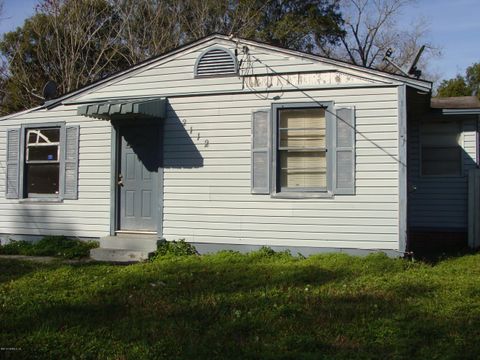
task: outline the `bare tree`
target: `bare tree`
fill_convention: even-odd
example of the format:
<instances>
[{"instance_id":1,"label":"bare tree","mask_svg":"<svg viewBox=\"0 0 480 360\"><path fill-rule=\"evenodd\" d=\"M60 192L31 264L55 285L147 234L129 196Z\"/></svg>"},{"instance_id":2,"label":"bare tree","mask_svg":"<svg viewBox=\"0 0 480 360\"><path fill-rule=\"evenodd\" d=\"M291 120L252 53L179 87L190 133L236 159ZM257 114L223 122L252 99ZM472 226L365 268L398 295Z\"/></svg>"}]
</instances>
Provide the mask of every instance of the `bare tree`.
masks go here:
<instances>
[{"instance_id":1,"label":"bare tree","mask_svg":"<svg viewBox=\"0 0 480 360\"><path fill-rule=\"evenodd\" d=\"M38 8L38 14L41 20L32 23L32 30L40 40L37 49L38 59L49 76L60 81L60 91L64 93L77 88L82 85L108 75L112 68L112 62L118 61L119 42L121 31L124 25L107 2L100 0L49 0L41 4ZM44 39L45 35L49 36Z\"/></svg>"},{"instance_id":2,"label":"bare tree","mask_svg":"<svg viewBox=\"0 0 480 360\"><path fill-rule=\"evenodd\" d=\"M131 0L112 0L111 3L115 12L123 26L119 29L121 41L121 54L129 65L133 65L145 59L165 52L180 45L182 41L182 35L177 22L180 14L181 9L179 2L171 1Z\"/></svg>"},{"instance_id":3,"label":"bare tree","mask_svg":"<svg viewBox=\"0 0 480 360\"><path fill-rule=\"evenodd\" d=\"M0 45L5 62L3 77L7 96L2 103L5 113L37 105L42 101L41 88L47 80L54 80L58 85L59 94L66 93L99 79L124 66L125 60L120 55L120 35L124 26L110 4L104 0L46 0L37 5L35 15L27 19L22 27L5 35Z\"/></svg>"},{"instance_id":4,"label":"bare tree","mask_svg":"<svg viewBox=\"0 0 480 360\"><path fill-rule=\"evenodd\" d=\"M341 18L335 0L164 0L41 0L34 15L26 20L23 26L5 34L0 44L0 51L5 61L1 78L4 95L1 103L2 111L8 113L35 106L42 102L41 89L48 79L58 83L58 94L64 94L141 61L216 32L260 40L282 46L302 50L311 50L314 33L319 42L333 44L342 34L339 25Z\"/></svg>"},{"instance_id":5,"label":"bare tree","mask_svg":"<svg viewBox=\"0 0 480 360\"><path fill-rule=\"evenodd\" d=\"M427 41L427 23L425 19L418 18L407 28L400 27L398 23L403 10L407 7L414 5L415 0L340 0L340 8L344 18L344 25L345 35L341 41L340 46L319 46L323 54L348 61L354 64L391 71L396 70L383 61L385 54L390 47L394 50L395 63L401 67L405 66L411 62L422 45L427 45L423 60L424 65L426 58L439 55L439 50Z\"/></svg>"}]
</instances>

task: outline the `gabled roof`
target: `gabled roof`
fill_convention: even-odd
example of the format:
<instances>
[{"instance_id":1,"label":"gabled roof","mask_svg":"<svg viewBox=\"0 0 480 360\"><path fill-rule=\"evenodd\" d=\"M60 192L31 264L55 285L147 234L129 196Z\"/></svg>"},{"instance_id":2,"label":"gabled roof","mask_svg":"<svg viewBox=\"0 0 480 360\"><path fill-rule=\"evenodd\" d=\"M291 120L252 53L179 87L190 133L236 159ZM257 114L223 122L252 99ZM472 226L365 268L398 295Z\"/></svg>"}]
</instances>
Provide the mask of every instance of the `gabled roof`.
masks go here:
<instances>
[{"instance_id":1,"label":"gabled roof","mask_svg":"<svg viewBox=\"0 0 480 360\"><path fill-rule=\"evenodd\" d=\"M363 66L352 64L348 62L334 59L322 56L289 49L278 46L271 45L260 41L237 38L233 38L232 41L237 41L241 43L249 44L271 50L272 51L277 51L290 54L296 56L318 61L336 66L342 68L353 69L370 74L375 75L407 84L415 88L419 88L425 90L431 90L433 84L431 81L413 78L404 75L394 74L384 71L370 68ZM214 35L214 36L228 39L226 36L220 35Z\"/></svg>"},{"instance_id":2,"label":"gabled roof","mask_svg":"<svg viewBox=\"0 0 480 360\"><path fill-rule=\"evenodd\" d=\"M182 46L163 54L150 58L132 66L127 69L116 72L107 77L88 84L76 90L72 91L57 98L46 102L42 105L34 108L0 118L0 120L37 110L45 108L52 108L59 105L64 101L101 86L111 81L120 79L162 60L167 59L195 47L216 39L224 41L230 41L234 43L253 46L274 52L278 52L289 55L325 63L341 68L354 70L377 76L395 82L402 83L421 90L427 91L431 90L432 82L412 78L401 75L392 74L381 70L372 69L338 60L331 59L323 56L315 55L271 45L262 42L240 38L232 37L220 34L213 34Z\"/></svg>"}]
</instances>

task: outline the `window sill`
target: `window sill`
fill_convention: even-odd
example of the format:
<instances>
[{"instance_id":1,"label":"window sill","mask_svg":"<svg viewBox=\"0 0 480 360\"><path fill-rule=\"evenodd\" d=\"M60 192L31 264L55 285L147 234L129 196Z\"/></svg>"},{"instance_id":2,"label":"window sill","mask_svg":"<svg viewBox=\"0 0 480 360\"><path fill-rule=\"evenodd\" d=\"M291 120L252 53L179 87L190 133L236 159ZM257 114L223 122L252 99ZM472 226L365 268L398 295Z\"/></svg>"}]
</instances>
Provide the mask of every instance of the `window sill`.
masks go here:
<instances>
[{"instance_id":1,"label":"window sill","mask_svg":"<svg viewBox=\"0 0 480 360\"><path fill-rule=\"evenodd\" d=\"M20 198L19 203L62 203L63 201L63 199L59 198L50 198L46 197L44 198L38 197L40 198L27 198L21 199Z\"/></svg>"},{"instance_id":2,"label":"window sill","mask_svg":"<svg viewBox=\"0 0 480 360\"><path fill-rule=\"evenodd\" d=\"M286 199L321 199L325 198L329 199L334 198L334 194L331 192L280 192L278 193L271 194L272 199L273 198Z\"/></svg>"}]
</instances>

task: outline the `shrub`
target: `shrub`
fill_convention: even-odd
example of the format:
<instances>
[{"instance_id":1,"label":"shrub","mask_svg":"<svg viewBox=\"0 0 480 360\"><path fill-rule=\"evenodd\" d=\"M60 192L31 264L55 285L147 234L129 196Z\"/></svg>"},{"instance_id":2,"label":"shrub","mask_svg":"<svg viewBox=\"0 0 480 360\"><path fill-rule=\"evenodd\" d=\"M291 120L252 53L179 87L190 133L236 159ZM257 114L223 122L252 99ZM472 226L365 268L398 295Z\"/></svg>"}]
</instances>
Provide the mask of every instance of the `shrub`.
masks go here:
<instances>
[{"instance_id":1,"label":"shrub","mask_svg":"<svg viewBox=\"0 0 480 360\"><path fill-rule=\"evenodd\" d=\"M76 239L69 239L64 236L44 236L41 240L34 244L35 251L35 255L40 256L57 256L68 259L85 257L89 256L90 249L98 247L98 243L93 241L86 242Z\"/></svg>"},{"instance_id":2,"label":"shrub","mask_svg":"<svg viewBox=\"0 0 480 360\"><path fill-rule=\"evenodd\" d=\"M42 256L54 256L69 259L85 257L88 257L90 249L98 247L98 242L94 241L87 241L87 242L76 239L69 239L64 236L45 236L39 241L35 243L24 241L12 241L6 245L0 246L0 254L19 255Z\"/></svg>"},{"instance_id":3,"label":"shrub","mask_svg":"<svg viewBox=\"0 0 480 360\"><path fill-rule=\"evenodd\" d=\"M184 239L180 239L179 241L165 241L160 244L158 248L154 253L151 258L153 260L166 256L185 256L198 255L196 248L192 245L184 241Z\"/></svg>"},{"instance_id":4,"label":"shrub","mask_svg":"<svg viewBox=\"0 0 480 360\"><path fill-rule=\"evenodd\" d=\"M278 251L276 251L271 248L267 246L262 246L262 247L255 251L250 252L249 255L250 256L254 258L284 258L288 259L293 258L292 254L291 254L290 250Z\"/></svg>"},{"instance_id":5,"label":"shrub","mask_svg":"<svg viewBox=\"0 0 480 360\"><path fill-rule=\"evenodd\" d=\"M0 245L0 254L9 255L29 255L29 254L32 250L33 243L26 241L10 241L10 242L4 245Z\"/></svg>"}]
</instances>

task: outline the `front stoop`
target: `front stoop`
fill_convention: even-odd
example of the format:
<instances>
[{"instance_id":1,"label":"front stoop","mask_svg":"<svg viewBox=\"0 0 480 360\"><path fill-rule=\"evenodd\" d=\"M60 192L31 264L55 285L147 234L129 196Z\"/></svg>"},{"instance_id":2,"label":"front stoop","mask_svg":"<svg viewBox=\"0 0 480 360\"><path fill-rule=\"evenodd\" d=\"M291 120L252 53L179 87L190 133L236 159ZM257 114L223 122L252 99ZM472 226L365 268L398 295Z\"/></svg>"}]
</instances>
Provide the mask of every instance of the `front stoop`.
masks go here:
<instances>
[{"instance_id":1,"label":"front stoop","mask_svg":"<svg viewBox=\"0 0 480 360\"><path fill-rule=\"evenodd\" d=\"M126 263L135 262L139 262L145 260L147 260L149 256L149 252L131 250L121 249L97 248L90 250L90 258L97 261L112 262Z\"/></svg>"},{"instance_id":2,"label":"front stoop","mask_svg":"<svg viewBox=\"0 0 480 360\"><path fill-rule=\"evenodd\" d=\"M152 253L157 249L159 240L157 236L140 235L132 234L124 234L120 235L100 238L100 247L90 250L90 257L94 260L99 261L124 263L137 262L147 260Z\"/></svg>"}]
</instances>

